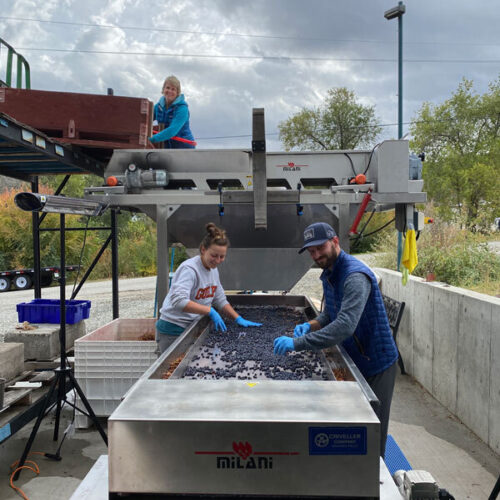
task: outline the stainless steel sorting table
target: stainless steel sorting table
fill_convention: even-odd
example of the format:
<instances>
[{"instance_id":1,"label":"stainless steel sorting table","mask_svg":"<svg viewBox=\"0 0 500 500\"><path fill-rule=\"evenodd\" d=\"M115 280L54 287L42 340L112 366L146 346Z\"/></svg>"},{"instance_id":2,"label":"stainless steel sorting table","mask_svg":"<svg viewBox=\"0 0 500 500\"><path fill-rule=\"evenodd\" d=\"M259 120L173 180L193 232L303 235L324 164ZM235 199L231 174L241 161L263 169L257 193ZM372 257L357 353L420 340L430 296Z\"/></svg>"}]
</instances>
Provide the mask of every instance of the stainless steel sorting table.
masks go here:
<instances>
[{"instance_id":1,"label":"stainless steel sorting table","mask_svg":"<svg viewBox=\"0 0 500 500\"><path fill-rule=\"evenodd\" d=\"M348 375L346 381L328 380L203 380L176 378L176 372L168 379L161 379L172 363L181 356L187 357L208 326L208 318L203 318L187 329L130 390L108 421L109 447L109 494L128 493L139 495L151 493L170 495L273 495L293 497L324 496L332 498L379 498L379 422L369 403L376 404L375 397L345 352L336 348L326 351L325 362L345 370ZM302 296L237 295L227 297L234 307L245 305L284 305L301 309L309 318L317 314L308 300Z\"/></svg>"}]
</instances>

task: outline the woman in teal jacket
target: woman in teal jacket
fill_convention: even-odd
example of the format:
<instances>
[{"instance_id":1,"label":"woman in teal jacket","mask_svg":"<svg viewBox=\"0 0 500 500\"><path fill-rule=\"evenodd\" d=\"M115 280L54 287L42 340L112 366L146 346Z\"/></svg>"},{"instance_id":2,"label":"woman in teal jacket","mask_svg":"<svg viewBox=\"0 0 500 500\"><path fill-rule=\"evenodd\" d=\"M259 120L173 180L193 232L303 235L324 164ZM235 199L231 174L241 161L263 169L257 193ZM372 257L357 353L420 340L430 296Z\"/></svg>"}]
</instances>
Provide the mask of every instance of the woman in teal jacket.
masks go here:
<instances>
[{"instance_id":1,"label":"woman in teal jacket","mask_svg":"<svg viewBox=\"0 0 500 500\"><path fill-rule=\"evenodd\" d=\"M154 108L154 118L158 123L164 125L164 129L158 133L149 138L150 143L156 144L164 142L165 148L174 149L191 149L195 148L196 144L189 125L189 111L188 106L181 91L180 81L174 76L170 76L165 79L162 90L163 95Z\"/></svg>"}]
</instances>

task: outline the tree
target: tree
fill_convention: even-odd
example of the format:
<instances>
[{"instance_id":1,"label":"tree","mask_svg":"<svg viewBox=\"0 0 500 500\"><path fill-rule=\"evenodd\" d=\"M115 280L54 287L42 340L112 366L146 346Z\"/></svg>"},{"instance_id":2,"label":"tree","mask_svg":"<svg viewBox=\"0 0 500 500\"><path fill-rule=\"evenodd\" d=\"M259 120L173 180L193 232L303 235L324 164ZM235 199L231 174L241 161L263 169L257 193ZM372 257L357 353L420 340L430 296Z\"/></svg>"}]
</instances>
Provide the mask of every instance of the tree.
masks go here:
<instances>
[{"instance_id":1,"label":"tree","mask_svg":"<svg viewBox=\"0 0 500 500\"><path fill-rule=\"evenodd\" d=\"M413 137L411 144L413 150L426 152L426 159L423 170L425 188L430 198L436 201L441 216L449 220L457 221L470 230L486 231L500 211L500 132L500 79L489 85L489 91L482 95L473 94L473 82L463 79L457 90L450 98L440 105L425 103L412 121L410 129Z\"/></svg>"},{"instance_id":2,"label":"tree","mask_svg":"<svg viewBox=\"0 0 500 500\"><path fill-rule=\"evenodd\" d=\"M305 150L344 150L369 145L374 142L381 129L377 122L373 106L366 106L358 103L355 94L344 87L329 89L323 105L315 109L304 108L299 112L278 125L279 136L284 145L286 150L294 149Z\"/></svg>"}]
</instances>

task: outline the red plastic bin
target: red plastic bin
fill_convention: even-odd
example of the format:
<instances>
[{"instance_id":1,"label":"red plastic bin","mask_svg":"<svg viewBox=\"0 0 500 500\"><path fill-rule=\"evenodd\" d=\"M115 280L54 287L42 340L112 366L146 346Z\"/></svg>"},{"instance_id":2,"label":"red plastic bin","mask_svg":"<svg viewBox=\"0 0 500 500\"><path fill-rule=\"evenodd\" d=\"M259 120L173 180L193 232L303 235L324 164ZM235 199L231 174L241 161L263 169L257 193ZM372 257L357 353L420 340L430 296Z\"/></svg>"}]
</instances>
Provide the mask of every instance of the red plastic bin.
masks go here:
<instances>
[{"instance_id":1,"label":"red plastic bin","mask_svg":"<svg viewBox=\"0 0 500 500\"><path fill-rule=\"evenodd\" d=\"M17 304L18 319L20 323L27 321L31 323L60 323L60 300L56 299L35 299L28 303L21 303ZM84 319L89 318L91 304L91 300L66 300L66 324L74 324Z\"/></svg>"}]
</instances>

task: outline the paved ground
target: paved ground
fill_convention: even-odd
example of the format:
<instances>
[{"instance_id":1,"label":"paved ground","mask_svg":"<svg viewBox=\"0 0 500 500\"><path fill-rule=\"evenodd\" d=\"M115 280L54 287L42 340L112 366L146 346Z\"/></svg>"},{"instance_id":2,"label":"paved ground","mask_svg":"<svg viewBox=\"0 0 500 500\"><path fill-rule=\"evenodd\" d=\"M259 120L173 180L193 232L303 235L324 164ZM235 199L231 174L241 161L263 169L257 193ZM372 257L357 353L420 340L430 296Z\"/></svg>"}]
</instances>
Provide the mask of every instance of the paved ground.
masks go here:
<instances>
[{"instance_id":1,"label":"paved ground","mask_svg":"<svg viewBox=\"0 0 500 500\"><path fill-rule=\"evenodd\" d=\"M389 430L405 454L413 468L427 470L432 474L440 486L449 490L457 500L486 500L500 472L500 457L496 454L462 424L410 377L399 375L397 380ZM79 430L63 443L61 463L50 461L43 457L33 455L40 468L40 474L37 478L31 470L25 470L17 483L31 500L56 500L69 498L99 456L107 452L99 433L92 430ZM120 316L125 317L145 317L153 315L154 278L120 281ZM0 446L0 500L14 500L20 498L8 485L9 465L19 458L32 427L32 423ZM112 285L108 282L86 284L79 297L92 299L91 317L87 322L88 332L112 319L110 290ZM0 308L0 334L16 324L15 303L32 300L32 291L3 293ZM317 300L321 299L321 288L318 282L320 270L312 269L291 292L308 295ZM32 450L54 452L56 447L52 440L53 418L49 415L43 422ZM58 298L58 288L43 290L43 298ZM71 412L66 410L61 427L61 434L71 420Z\"/></svg>"}]
</instances>

